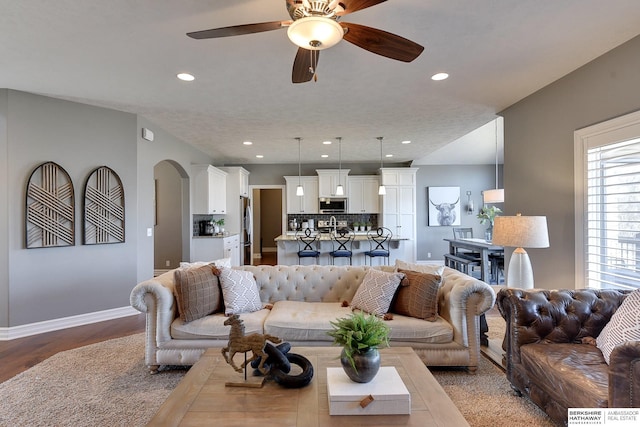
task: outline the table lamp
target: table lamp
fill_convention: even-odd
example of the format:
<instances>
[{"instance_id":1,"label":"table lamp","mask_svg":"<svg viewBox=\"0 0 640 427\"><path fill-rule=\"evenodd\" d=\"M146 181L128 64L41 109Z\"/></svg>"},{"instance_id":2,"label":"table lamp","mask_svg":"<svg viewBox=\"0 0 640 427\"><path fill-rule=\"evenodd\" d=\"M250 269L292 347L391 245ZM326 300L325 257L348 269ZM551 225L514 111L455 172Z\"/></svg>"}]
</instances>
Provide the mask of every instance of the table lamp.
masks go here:
<instances>
[{"instance_id":1,"label":"table lamp","mask_svg":"<svg viewBox=\"0 0 640 427\"><path fill-rule=\"evenodd\" d=\"M549 241L546 216L523 216L519 213L515 216L497 216L494 221L492 244L502 246L516 248L511 257L507 273L507 286L529 289L534 288L534 283L533 272L529 256L524 248L544 248L549 247Z\"/></svg>"}]
</instances>

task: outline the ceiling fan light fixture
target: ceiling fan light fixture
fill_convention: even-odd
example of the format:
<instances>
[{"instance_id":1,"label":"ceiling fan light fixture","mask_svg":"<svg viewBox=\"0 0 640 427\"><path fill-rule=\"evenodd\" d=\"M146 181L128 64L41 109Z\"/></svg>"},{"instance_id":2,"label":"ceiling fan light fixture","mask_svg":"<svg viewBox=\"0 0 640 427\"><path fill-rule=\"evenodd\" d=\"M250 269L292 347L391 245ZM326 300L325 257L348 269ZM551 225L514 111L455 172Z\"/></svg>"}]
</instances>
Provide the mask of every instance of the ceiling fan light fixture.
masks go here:
<instances>
[{"instance_id":1,"label":"ceiling fan light fixture","mask_svg":"<svg viewBox=\"0 0 640 427\"><path fill-rule=\"evenodd\" d=\"M321 50L329 48L341 41L344 35L344 31L338 22L333 19L319 16L309 16L294 21L288 28L287 33L289 38L295 45L308 50Z\"/></svg>"}]
</instances>

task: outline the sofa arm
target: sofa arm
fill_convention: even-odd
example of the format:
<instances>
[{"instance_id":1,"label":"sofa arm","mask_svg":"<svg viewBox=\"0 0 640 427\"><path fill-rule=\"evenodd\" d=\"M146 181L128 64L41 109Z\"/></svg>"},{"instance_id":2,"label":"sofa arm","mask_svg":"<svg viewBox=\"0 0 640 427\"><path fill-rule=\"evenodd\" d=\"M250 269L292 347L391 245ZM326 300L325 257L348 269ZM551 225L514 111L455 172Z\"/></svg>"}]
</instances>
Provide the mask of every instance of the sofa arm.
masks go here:
<instances>
[{"instance_id":1,"label":"sofa arm","mask_svg":"<svg viewBox=\"0 0 640 427\"><path fill-rule=\"evenodd\" d=\"M640 341L632 341L615 347L610 356L609 375L609 407L619 407L636 408L640 407Z\"/></svg>"},{"instance_id":2,"label":"sofa arm","mask_svg":"<svg viewBox=\"0 0 640 427\"><path fill-rule=\"evenodd\" d=\"M493 289L487 284L468 275L446 267L443 276L443 283L439 295L439 314L452 325L454 332L454 341L465 347L472 345L479 347L479 317L484 313L492 308L495 303L496 295Z\"/></svg>"},{"instance_id":3,"label":"sofa arm","mask_svg":"<svg viewBox=\"0 0 640 427\"><path fill-rule=\"evenodd\" d=\"M171 340L170 327L176 315L176 305L173 292L174 286L172 270L155 278L141 282L134 287L130 295L130 302L131 306L144 313L146 313L147 351L153 348L159 343Z\"/></svg>"}]
</instances>

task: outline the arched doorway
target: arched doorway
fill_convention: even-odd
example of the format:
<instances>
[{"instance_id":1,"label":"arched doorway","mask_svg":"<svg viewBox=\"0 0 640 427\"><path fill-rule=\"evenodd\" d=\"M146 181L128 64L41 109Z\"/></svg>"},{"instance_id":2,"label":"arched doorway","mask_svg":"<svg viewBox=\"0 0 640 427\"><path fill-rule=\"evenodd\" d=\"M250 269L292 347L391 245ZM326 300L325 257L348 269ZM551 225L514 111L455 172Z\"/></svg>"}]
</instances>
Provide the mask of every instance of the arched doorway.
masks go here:
<instances>
[{"instance_id":1,"label":"arched doorway","mask_svg":"<svg viewBox=\"0 0 640 427\"><path fill-rule=\"evenodd\" d=\"M193 234L189 212L189 178L187 173L178 163L171 160L164 160L154 165L154 189L155 211L154 238L154 270L166 270L178 267L181 260L189 261L190 256L190 236Z\"/></svg>"}]
</instances>

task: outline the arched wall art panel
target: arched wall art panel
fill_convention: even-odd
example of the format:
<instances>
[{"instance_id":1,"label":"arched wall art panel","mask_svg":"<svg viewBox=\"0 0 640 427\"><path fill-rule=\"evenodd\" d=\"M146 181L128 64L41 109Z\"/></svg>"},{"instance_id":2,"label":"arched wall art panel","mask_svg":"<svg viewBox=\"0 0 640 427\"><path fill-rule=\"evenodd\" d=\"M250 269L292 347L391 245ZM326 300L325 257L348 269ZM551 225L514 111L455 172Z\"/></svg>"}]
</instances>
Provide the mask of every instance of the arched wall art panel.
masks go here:
<instances>
[{"instance_id":1,"label":"arched wall art panel","mask_svg":"<svg viewBox=\"0 0 640 427\"><path fill-rule=\"evenodd\" d=\"M117 173L105 166L101 166L93 171L87 179L84 191L84 227L83 243L87 245L98 244L121 243L125 241L125 202L123 185Z\"/></svg>"},{"instance_id":2,"label":"arched wall art panel","mask_svg":"<svg viewBox=\"0 0 640 427\"><path fill-rule=\"evenodd\" d=\"M25 228L25 242L26 248L37 248L71 246L75 245L75 224L74 191L73 184L67 172L60 166L53 162L47 162L36 167L29 177L26 193Z\"/></svg>"}]
</instances>

